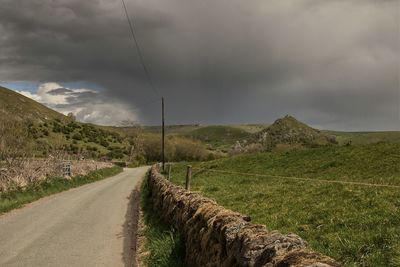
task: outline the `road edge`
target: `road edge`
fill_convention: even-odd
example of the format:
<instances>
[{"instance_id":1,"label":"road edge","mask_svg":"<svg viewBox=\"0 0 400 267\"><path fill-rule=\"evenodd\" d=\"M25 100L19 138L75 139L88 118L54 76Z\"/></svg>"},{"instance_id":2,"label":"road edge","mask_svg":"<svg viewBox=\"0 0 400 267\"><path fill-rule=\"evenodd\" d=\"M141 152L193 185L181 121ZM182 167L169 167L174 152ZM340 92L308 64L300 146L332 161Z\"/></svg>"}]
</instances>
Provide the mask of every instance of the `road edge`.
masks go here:
<instances>
[{"instance_id":1,"label":"road edge","mask_svg":"<svg viewBox=\"0 0 400 267\"><path fill-rule=\"evenodd\" d=\"M131 193L129 197L128 209L125 216L125 222L123 226L124 230L124 235L123 260L126 267L135 267L140 266L139 262L138 251L140 244L140 233L139 235L140 227L140 219L141 213L140 209L141 205L141 187L144 180L148 174L148 170L144 175L140 177Z\"/></svg>"}]
</instances>

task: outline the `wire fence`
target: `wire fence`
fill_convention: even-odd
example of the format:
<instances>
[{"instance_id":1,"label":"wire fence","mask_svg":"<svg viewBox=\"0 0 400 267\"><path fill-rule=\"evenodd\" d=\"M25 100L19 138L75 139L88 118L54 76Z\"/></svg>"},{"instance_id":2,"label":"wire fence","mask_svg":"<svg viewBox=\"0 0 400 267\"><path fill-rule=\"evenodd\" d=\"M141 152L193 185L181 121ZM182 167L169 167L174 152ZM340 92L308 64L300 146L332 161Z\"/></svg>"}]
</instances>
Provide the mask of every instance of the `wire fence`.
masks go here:
<instances>
[{"instance_id":1,"label":"wire fence","mask_svg":"<svg viewBox=\"0 0 400 267\"><path fill-rule=\"evenodd\" d=\"M229 171L212 169L201 168L193 167L192 169L198 171L192 174L194 176L204 172L210 172L227 174L240 175L248 176L265 177L270 177L283 179L287 179L301 181L308 181L326 183L344 184L349 185L355 185L373 187L378 187L389 188L400 189L400 185L381 184L369 183L354 181L329 180L325 179L320 179L304 177L288 176L284 176L268 174L251 173L247 172L246 173L233 171Z\"/></svg>"}]
</instances>

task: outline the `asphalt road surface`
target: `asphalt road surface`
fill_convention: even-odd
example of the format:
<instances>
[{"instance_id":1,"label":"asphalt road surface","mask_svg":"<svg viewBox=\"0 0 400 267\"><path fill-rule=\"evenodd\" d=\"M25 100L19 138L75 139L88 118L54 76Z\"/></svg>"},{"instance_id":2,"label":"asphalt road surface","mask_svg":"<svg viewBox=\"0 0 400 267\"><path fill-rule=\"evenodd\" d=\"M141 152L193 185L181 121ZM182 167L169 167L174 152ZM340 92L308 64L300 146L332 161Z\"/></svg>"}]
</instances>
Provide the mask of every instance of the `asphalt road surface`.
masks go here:
<instances>
[{"instance_id":1,"label":"asphalt road surface","mask_svg":"<svg viewBox=\"0 0 400 267\"><path fill-rule=\"evenodd\" d=\"M138 191L134 189L136 184L144 175L148 168L143 167L132 169L125 169L124 172L112 177L47 197L32 203L20 209L12 211L0 216L0 266L98 266L133 266L135 249L133 243L136 229L134 217L138 196Z\"/></svg>"}]
</instances>

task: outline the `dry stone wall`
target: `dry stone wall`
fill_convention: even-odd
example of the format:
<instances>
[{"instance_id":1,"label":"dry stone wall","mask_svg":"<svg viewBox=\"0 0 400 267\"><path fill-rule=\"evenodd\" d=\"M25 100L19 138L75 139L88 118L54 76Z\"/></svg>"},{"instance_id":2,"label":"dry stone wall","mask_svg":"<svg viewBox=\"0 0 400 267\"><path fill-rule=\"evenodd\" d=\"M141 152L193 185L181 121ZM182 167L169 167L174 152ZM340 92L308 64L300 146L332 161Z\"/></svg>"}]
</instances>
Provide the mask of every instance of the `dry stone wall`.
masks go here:
<instances>
[{"instance_id":1,"label":"dry stone wall","mask_svg":"<svg viewBox=\"0 0 400 267\"><path fill-rule=\"evenodd\" d=\"M284 235L276 231L269 231L264 226L251 223L250 218L226 209L210 199L203 197L197 193L191 192L171 183L160 174L157 166L152 166L148 181L152 199L153 210L168 223L173 225L182 234L186 248L186 263L190 266L245 266L286 267L290 266L303 267L336 267L342 265L330 258L315 252L308 248L307 243L295 234Z\"/></svg>"}]
</instances>

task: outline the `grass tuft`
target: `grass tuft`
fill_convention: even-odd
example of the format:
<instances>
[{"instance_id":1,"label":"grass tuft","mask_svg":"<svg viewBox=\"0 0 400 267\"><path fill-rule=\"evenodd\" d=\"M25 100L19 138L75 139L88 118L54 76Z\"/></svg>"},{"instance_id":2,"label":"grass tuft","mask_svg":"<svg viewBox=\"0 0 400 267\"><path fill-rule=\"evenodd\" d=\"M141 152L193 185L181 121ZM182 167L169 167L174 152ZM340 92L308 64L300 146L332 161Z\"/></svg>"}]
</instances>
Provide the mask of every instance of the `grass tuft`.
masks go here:
<instances>
[{"instance_id":1,"label":"grass tuft","mask_svg":"<svg viewBox=\"0 0 400 267\"><path fill-rule=\"evenodd\" d=\"M146 241L145 246L145 250L149 252L144 259L146 266L169 267L169 266L180 267L184 267L185 249L183 241L179 233L171 226L164 223L153 211L151 205L151 200L147 177L143 183L141 193L141 204L144 216L145 227L142 234L145 236Z\"/></svg>"}]
</instances>

